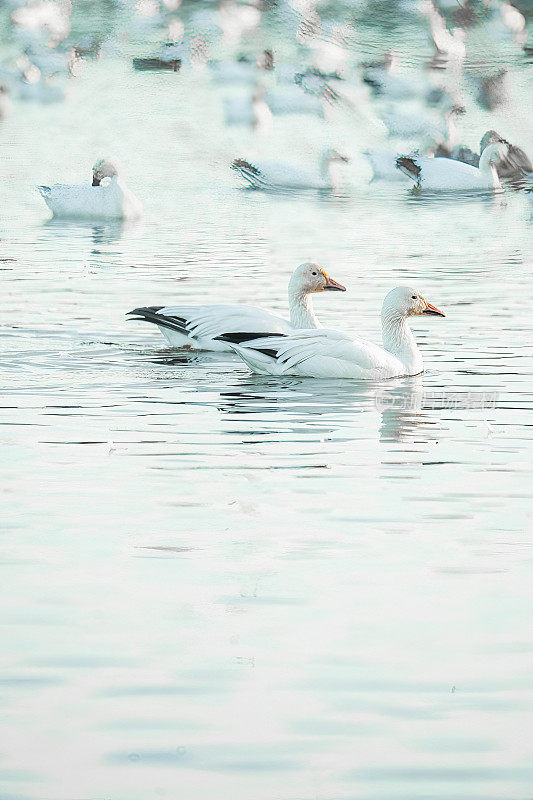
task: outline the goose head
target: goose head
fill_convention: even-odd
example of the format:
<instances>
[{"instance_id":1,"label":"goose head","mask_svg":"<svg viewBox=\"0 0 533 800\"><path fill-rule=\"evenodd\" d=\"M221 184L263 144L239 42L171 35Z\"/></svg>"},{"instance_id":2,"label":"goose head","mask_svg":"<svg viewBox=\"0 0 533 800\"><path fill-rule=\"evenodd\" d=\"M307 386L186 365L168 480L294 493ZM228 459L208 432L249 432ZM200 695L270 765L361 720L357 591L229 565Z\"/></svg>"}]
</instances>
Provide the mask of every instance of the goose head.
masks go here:
<instances>
[{"instance_id":1,"label":"goose head","mask_svg":"<svg viewBox=\"0 0 533 800\"><path fill-rule=\"evenodd\" d=\"M411 287L396 287L387 294L383 302L382 311L382 319L386 320L395 319L399 321L409 317L423 315L444 317L445 314L426 300L417 290Z\"/></svg>"},{"instance_id":2,"label":"goose head","mask_svg":"<svg viewBox=\"0 0 533 800\"><path fill-rule=\"evenodd\" d=\"M496 166L501 160L505 159L508 153L508 144L503 140L489 143L483 150L480 157L479 166L479 170L485 170Z\"/></svg>"},{"instance_id":3,"label":"goose head","mask_svg":"<svg viewBox=\"0 0 533 800\"><path fill-rule=\"evenodd\" d=\"M324 160L326 160L330 163L334 162L343 163L349 163L350 161L349 157L335 149L329 148L324 152L323 156Z\"/></svg>"},{"instance_id":4,"label":"goose head","mask_svg":"<svg viewBox=\"0 0 533 800\"><path fill-rule=\"evenodd\" d=\"M109 158L103 158L96 162L93 168L93 177L92 186L99 186L105 178L113 178L118 176L120 167L116 160Z\"/></svg>"},{"instance_id":5,"label":"goose head","mask_svg":"<svg viewBox=\"0 0 533 800\"><path fill-rule=\"evenodd\" d=\"M346 164L350 162L349 157L334 148L328 148L322 152L320 162L322 171L327 172L330 166L335 163Z\"/></svg>"},{"instance_id":6,"label":"goose head","mask_svg":"<svg viewBox=\"0 0 533 800\"><path fill-rule=\"evenodd\" d=\"M292 296L300 296L325 291L346 291L345 287L331 278L317 263L307 262L298 266L291 276L289 284L289 294Z\"/></svg>"},{"instance_id":7,"label":"goose head","mask_svg":"<svg viewBox=\"0 0 533 800\"><path fill-rule=\"evenodd\" d=\"M498 143L503 143L507 144L507 141L502 137L494 130L488 130L483 136L480 142L480 154L484 151L489 144Z\"/></svg>"}]
</instances>

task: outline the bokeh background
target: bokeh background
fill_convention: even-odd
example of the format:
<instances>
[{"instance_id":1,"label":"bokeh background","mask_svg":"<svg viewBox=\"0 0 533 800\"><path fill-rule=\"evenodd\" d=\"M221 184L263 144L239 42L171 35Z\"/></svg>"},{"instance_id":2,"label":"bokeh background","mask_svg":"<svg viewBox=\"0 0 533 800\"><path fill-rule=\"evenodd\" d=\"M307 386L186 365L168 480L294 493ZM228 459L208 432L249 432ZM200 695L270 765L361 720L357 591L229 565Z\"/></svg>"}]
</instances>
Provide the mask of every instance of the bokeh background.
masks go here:
<instances>
[{"instance_id":1,"label":"bokeh background","mask_svg":"<svg viewBox=\"0 0 533 800\"><path fill-rule=\"evenodd\" d=\"M531 201L525 187L484 194L412 195L408 180L373 181L365 150L430 146L424 138L390 138L379 122L382 112L405 109L407 100L377 95L363 80L365 65L394 49L407 76L424 79L435 53L426 12L414 2L271 2L260 3L46 2L1 2L1 75L9 100L0 126L2 319L2 605L0 799L7 800L184 798L191 800L527 800L533 789L531 726L533 720L531 546ZM315 299L322 324L380 340L379 309L386 291L401 283L414 285L447 316L413 321L426 366L423 377L380 384L255 377L235 356L171 351L156 329L124 318L136 305L246 301L287 314L286 286L293 267L312 258L349 290ZM473 150L490 127L532 155L529 31L531 4L517 3L525 27L512 31L501 22L505 4L469 6L474 22L455 4L439 8L447 30L463 26L465 50L454 73L446 58L438 80L451 76L465 110L458 139ZM108 154L120 158L128 186L144 204L144 217L136 223L53 220L35 185L90 182L93 162ZM327 103L326 114L275 114L269 132L227 123L227 100L248 104L258 81L282 91L293 70L338 72L333 85L356 100ZM332 145L351 156L340 192L254 192L243 189L229 164L237 157L284 160L314 168L319 152ZM273 50L275 68L246 84L215 81L213 65L257 58L265 48ZM483 80L504 68L506 96L491 108L479 101ZM168 42L181 62L179 71L134 69L133 58L168 58ZM407 99L442 126L443 108L426 106L418 96Z\"/></svg>"}]
</instances>

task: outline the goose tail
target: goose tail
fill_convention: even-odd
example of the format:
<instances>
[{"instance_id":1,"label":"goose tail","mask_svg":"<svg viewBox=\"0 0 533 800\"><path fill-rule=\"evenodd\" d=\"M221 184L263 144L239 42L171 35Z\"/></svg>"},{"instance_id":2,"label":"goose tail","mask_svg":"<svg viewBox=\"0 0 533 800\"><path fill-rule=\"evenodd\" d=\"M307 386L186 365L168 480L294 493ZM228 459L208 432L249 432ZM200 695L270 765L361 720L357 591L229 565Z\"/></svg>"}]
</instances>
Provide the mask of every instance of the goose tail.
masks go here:
<instances>
[{"instance_id":1,"label":"goose tail","mask_svg":"<svg viewBox=\"0 0 533 800\"><path fill-rule=\"evenodd\" d=\"M396 159L396 164L397 168L417 183L419 183L421 174L421 168L412 157L405 156L401 156Z\"/></svg>"},{"instance_id":2,"label":"goose tail","mask_svg":"<svg viewBox=\"0 0 533 800\"><path fill-rule=\"evenodd\" d=\"M252 185L255 186L259 185L263 183L261 173L259 169L244 159L238 158L233 161L230 168L236 171L246 180Z\"/></svg>"},{"instance_id":3,"label":"goose tail","mask_svg":"<svg viewBox=\"0 0 533 800\"><path fill-rule=\"evenodd\" d=\"M168 317L158 313L164 306L152 306L150 307L140 307L126 313L128 320L139 320L149 322L155 324L161 328L165 328L169 330L175 331L189 337L189 332L186 326L186 319L179 317Z\"/></svg>"},{"instance_id":4,"label":"goose tail","mask_svg":"<svg viewBox=\"0 0 533 800\"><path fill-rule=\"evenodd\" d=\"M264 340L273 335L266 333L237 332L233 333L225 333L215 338L226 343L244 362L254 373L265 375L277 375L282 373L277 359L278 353L277 349L270 347L265 343L263 347L261 341L251 347L245 346L256 340ZM277 334L276 338L285 337L281 334Z\"/></svg>"}]
</instances>

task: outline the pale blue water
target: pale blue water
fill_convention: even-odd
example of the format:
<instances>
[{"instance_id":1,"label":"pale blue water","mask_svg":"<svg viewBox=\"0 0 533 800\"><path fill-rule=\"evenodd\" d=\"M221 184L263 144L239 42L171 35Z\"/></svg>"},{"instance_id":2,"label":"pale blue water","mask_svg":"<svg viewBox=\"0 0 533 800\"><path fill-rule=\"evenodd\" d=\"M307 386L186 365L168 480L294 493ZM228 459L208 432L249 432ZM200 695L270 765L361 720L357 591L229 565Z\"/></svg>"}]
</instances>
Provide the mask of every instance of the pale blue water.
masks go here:
<instances>
[{"instance_id":1,"label":"pale blue water","mask_svg":"<svg viewBox=\"0 0 533 800\"><path fill-rule=\"evenodd\" d=\"M350 116L329 123L287 117L264 142L223 125L221 96L203 70L164 76L131 72L128 55L148 52L140 39L124 41L124 57L104 56L68 83L69 99L52 107L18 104L0 131L3 213L0 221L3 319L2 400L2 627L0 791L1 800L70 800L74 798L225 800L529 800L533 794L533 679L531 517L531 205L523 191L494 197L412 198L405 185L371 184L361 155L369 136ZM255 377L233 356L179 353L149 326L125 321L123 313L139 305L175 302L252 302L285 314L287 277L298 262L318 260L349 292L317 297L316 309L324 324L379 339L379 309L384 293L399 283L414 284L447 318L413 321L427 367L423 377L378 384ZM133 227L51 222L34 184L85 180L96 157L115 152L126 165L129 185L145 204L145 220ZM337 198L259 194L240 190L228 166L233 157L264 152L311 159L326 138L350 150L352 188ZM490 115L471 106L462 126L472 147L489 126L531 151L533 143L523 124L530 71L518 53L512 62L517 112ZM362 51L379 52L392 35L376 27L361 31ZM423 31L411 26L413 61L426 47ZM128 12L122 11L120 29L128 31Z\"/></svg>"}]
</instances>

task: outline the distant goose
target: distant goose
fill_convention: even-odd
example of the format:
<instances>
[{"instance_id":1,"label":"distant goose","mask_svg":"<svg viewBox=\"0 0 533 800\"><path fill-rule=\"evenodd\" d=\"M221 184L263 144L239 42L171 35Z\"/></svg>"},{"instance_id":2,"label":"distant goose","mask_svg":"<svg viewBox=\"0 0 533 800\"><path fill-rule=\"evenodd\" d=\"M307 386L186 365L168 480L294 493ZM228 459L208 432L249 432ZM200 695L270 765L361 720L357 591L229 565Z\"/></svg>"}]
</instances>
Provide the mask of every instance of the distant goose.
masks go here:
<instances>
[{"instance_id":1,"label":"distant goose","mask_svg":"<svg viewBox=\"0 0 533 800\"><path fill-rule=\"evenodd\" d=\"M486 147L481 156L478 168L462 162L446 158L433 158L400 156L397 160L397 167L414 181L416 188L434 191L466 191L493 190L501 188L496 168L497 163L507 155L507 146L501 143L495 143Z\"/></svg>"},{"instance_id":2,"label":"distant goose","mask_svg":"<svg viewBox=\"0 0 533 800\"><path fill-rule=\"evenodd\" d=\"M172 346L211 351L230 351L232 346L216 339L221 335L237 331L244 332L248 335L257 335L261 332L276 333L287 333L296 328L320 328L321 326L314 312L311 294L324 291L345 291L345 287L330 278L324 270L314 263L303 263L292 273L288 288L290 315L290 322L258 307L237 304L192 306L188 305L140 307L128 313L129 317L156 324Z\"/></svg>"},{"instance_id":3,"label":"distant goose","mask_svg":"<svg viewBox=\"0 0 533 800\"><path fill-rule=\"evenodd\" d=\"M403 137L407 138L425 136L435 139L449 147L454 146L457 137L456 130L456 122L459 116L465 114L465 107L454 104L446 110L443 119L437 121L423 110L410 112L406 111L390 111L383 113L381 117L389 132L389 136Z\"/></svg>"},{"instance_id":4,"label":"distant goose","mask_svg":"<svg viewBox=\"0 0 533 800\"><path fill-rule=\"evenodd\" d=\"M445 316L442 312L426 301L417 290L406 287L399 287L390 291L384 300L381 313L383 348L361 338L354 338L344 333L331 330L302 330L283 335L277 334L266 336L258 334L246 339L246 334L242 332L223 334L222 340L230 343L235 351L254 373L279 376L293 375L318 378L351 378L375 380L417 375L423 371L422 357L407 321L410 316L422 315Z\"/></svg>"},{"instance_id":5,"label":"distant goose","mask_svg":"<svg viewBox=\"0 0 533 800\"><path fill-rule=\"evenodd\" d=\"M132 59L132 64L135 71L155 71L178 72L181 67L181 59L177 58L173 59L165 59L156 56L152 57L137 57Z\"/></svg>"},{"instance_id":6,"label":"distant goose","mask_svg":"<svg viewBox=\"0 0 533 800\"><path fill-rule=\"evenodd\" d=\"M256 189L299 189L334 190L341 185L333 168L335 164L348 163L349 159L344 155L333 149L327 149L321 156L319 168L316 172L289 163L269 161L252 163L242 159L237 159L232 163L231 168L237 171L243 179Z\"/></svg>"},{"instance_id":7,"label":"distant goose","mask_svg":"<svg viewBox=\"0 0 533 800\"><path fill-rule=\"evenodd\" d=\"M262 54L256 59L243 57L236 61L220 62L212 62L208 65L211 71L214 83L221 85L236 84L254 84L257 80L259 70L270 71L274 70L274 58L272 50L264 50Z\"/></svg>"},{"instance_id":8,"label":"distant goose","mask_svg":"<svg viewBox=\"0 0 533 800\"><path fill-rule=\"evenodd\" d=\"M92 186L86 185L65 185L57 184L50 187L42 186L36 187L55 217L70 218L125 219L133 219L142 215L142 204L124 185L119 176L119 168L117 162L111 159L102 159L94 165Z\"/></svg>"}]
</instances>

